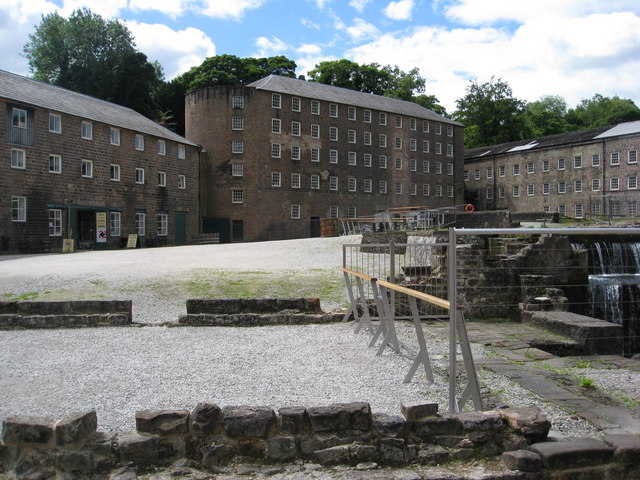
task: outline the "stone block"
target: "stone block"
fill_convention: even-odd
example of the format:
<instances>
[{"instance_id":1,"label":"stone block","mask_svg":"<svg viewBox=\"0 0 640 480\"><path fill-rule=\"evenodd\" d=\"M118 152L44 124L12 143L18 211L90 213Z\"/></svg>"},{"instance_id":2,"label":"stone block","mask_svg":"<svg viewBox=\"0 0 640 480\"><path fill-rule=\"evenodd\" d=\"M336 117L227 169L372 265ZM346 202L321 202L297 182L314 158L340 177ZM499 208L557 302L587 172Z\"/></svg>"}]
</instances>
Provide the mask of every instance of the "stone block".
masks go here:
<instances>
[{"instance_id":1,"label":"stone block","mask_svg":"<svg viewBox=\"0 0 640 480\"><path fill-rule=\"evenodd\" d=\"M380 463L386 465L399 466L405 464L405 459L404 450L400 448L391 446L380 446Z\"/></svg>"},{"instance_id":2,"label":"stone block","mask_svg":"<svg viewBox=\"0 0 640 480\"><path fill-rule=\"evenodd\" d=\"M430 417L417 421L411 422L411 430L414 435L421 439L428 439L434 436L440 435L457 436L462 434L462 424L458 416L449 414L437 415L439 416Z\"/></svg>"},{"instance_id":3,"label":"stone block","mask_svg":"<svg viewBox=\"0 0 640 480\"><path fill-rule=\"evenodd\" d=\"M446 449L441 446L437 445L425 445L420 448L417 454L417 460L419 464L426 465L438 465L445 462L449 460L449 453Z\"/></svg>"},{"instance_id":4,"label":"stone block","mask_svg":"<svg viewBox=\"0 0 640 480\"><path fill-rule=\"evenodd\" d=\"M265 438L275 424L276 418L275 412L271 408L267 407L233 406L225 406L222 411L222 421L225 432L231 437L236 438Z\"/></svg>"},{"instance_id":5,"label":"stone block","mask_svg":"<svg viewBox=\"0 0 640 480\"><path fill-rule=\"evenodd\" d=\"M555 469L564 469L598 465L610 462L613 458L614 448L601 441L591 438L576 438L571 440L552 442L542 442L531 445L530 450L540 455L543 463L546 468Z\"/></svg>"},{"instance_id":6,"label":"stone block","mask_svg":"<svg viewBox=\"0 0 640 480\"><path fill-rule=\"evenodd\" d=\"M348 445L340 445L338 446L332 447L316 451L314 455L316 461L320 464L326 466L343 464L341 465L348 465L350 462L350 454Z\"/></svg>"},{"instance_id":7,"label":"stone block","mask_svg":"<svg viewBox=\"0 0 640 480\"><path fill-rule=\"evenodd\" d=\"M233 448L226 444L212 444L201 447L202 461L202 467L209 469L214 469L219 466L227 464L234 454Z\"/></svg>"},{"instance_id":8,"label":"stone block","mask_svg":"<svg viewBox=\"0 0 640 480\"><path fill-rule=\"evenodd\" d=\"M28 453L21 455L17 460L13 466L12 472L12 478L23 480L42 480L54 478L56 477L54 460L48 451L38 450L29 450Z\"/></svg>"},{"instance_id":9,"label":"stone block","mask_svg":"<svg viewBox=\"0 0 640 480\"><path fill-rule=\"evenodd\" d=\"M630 434L610 434L604 436L603 441L614 449L615 460L619 463L640 465L640 438Z\"/></svg>"},{"instance_id":10,"label":"stone block","mask_svg":"<svg viewBox=\"0 0 640 480\"><path fill-rule=\"evenodd\" d=\"M136 428L138 432L159 435L187 434L189 431L189 410L142 410L136 412Z\"/></svg>"},{"instance_id":11,"label":"stone block","mask_svg":"<svg viewBox=\"0 0 640 480\"><path fill-rule=\"evenodd\" d=\"M95 410L79 413L69 415L57 421L54 426L56 444L59 446L86 442L90 437L96 433L97 425L97 416Z\"/></svg>"},{"instance_id":12,"label":"stone block","mask_svg":"<svg viewBox=\"0 0 640 480\"><path fill-rule=\"evenodd\" d=\"M2 440L5 445L29 445L46 447L53 439L54 426L55 420L47 417L25 416L14 416L6 418L3 422L3 433Z\"/></svg>"},{"instance_id":13,"label":"stone block","mask_svg":"<svg viewBox=\"0 0 640 480\"><path fill-rule=\"evenodd\" d=\"M461 413L457 415L462 423L463 432L476 432L499 431L504 429L504 423L499 413L495 412L470 412L466 413Z\"/></svg>"},{"instance_id":14,"label":"stone block","mask_svg":"<svg viewBox=\"0 0 640 480\"><path fill-rule=\"evenodd\" d=\"M146 437L130 432L118 434L116 441L116 447L120 461L125 462L131 462L139 464L152 464L157 462L158 458L158 451L159 439L156 437Z\"/></svg>"},{"instance_id":15,"label":"stone block","mask_svg":"<svg viewBox=\"0 0 640 480\"><path fill-rule=\"evenodd\" d=\"M361 431L370 431L372 420L371 410L369 404L364 402L354 402L352 403L342 403L321 407L312 407L307 409L307 416L309 420L312 432L316 433L323 432L337 432L350 430Z\"/></svg>"},{"instance_id":16,"label":"stone block","mask_svg":"<svg viewBox=\"0 0 640 480\"><path fill-rule=\"evenodd\" d=\"M274 437L267 439L267 446L266 455L268 459L279 462L290 460L296 458L298 454L297 445L295 437Z\"/></svg>"},{"instance_id":17,"label":"stone block","mask_svg":"<svg viewBox=\"0 0 640 480\"><path fill-rule=\"evenodd\" d=\"M300 439L300 451L305 456L309 456L319 450L325 449L344 444L345 443L345 439L336 435L319 435L315 436L306 436Z\"/></svg>"},{"instance_id":18,"label":"stone block","mask_svg":"<svg viewBox=\"0 0 640 480\"><path fill-rule=\"evenodd\" d=\"M501 457L502 464L511 470L517 470L527 472L539 472L542 468L542 459L537 453L526 450L515 450L517 451L504 452Z\"/></svg>"},{"instance_id":19,"label":"stone block","mask_svg":"<svg viewBox=\"0 0 640 480\"><path fill-rule=\"evenodd\" d=\"M221 411L220 407L214 404L203 403L199 403L191 413L190 418L192 433L197 436L206 436L218 433L222 426L221 419Z\"/></svg>"},{"instance_id":20,"label":"stone block","mask_svg":"<svg viewBox=\"0 0 640 480\"><path fill-rule=\"evenodd\" d=\"M407 425L404 418L396 415L380 414L372 414L372 425L373 429L378 435L396 437L405 436Z\"/></svg>"},{"instance_id":21,"label":"stone block","mask_svg":"<svg viewBox=\"0 0 640 480\"><path fill-rule=\"evenodd\" d=\"M55 457L55 464L57 468L65 472L71 472L88 474L94 471L94 460L91 452L87 450L63 450L65 451L58 452Z\"/></svg>"},{"instance_id":22,"label":"stone block","mask_svg":"<svg viewBox=\"0 0 640 480\"><path fill-rule=\"evenodd\" d=\"M294 406L290 407L284 407L278 410L279 420L279 426L280 432L284 435L296 435L304 432L304 424L306 411L306 407L298 406Z\"/></svg>"},{"instance_id":23,"label":"stone block","mask_svg":"<svg viewBox=\"0 0 640 480\"><path fill-rule=\"evenodd\" d=\"M497 411L509 427L515 432L525 437L531 443L539 442L543 440L547 437L551 424L545 415L541 413L540 409L536 407L524 407L520 408L509 408Z\"/></svg>"},{"instance_id":24,"label":"stone block","mask_svg":"<svg viewBox=\"0 0 640 480\"><path fill-rule=\"evenodd\" d=\"M407 422L411 422L434 416L438 413L438 403L401 403L401 411Z\"/></svg>"}]
</instances>

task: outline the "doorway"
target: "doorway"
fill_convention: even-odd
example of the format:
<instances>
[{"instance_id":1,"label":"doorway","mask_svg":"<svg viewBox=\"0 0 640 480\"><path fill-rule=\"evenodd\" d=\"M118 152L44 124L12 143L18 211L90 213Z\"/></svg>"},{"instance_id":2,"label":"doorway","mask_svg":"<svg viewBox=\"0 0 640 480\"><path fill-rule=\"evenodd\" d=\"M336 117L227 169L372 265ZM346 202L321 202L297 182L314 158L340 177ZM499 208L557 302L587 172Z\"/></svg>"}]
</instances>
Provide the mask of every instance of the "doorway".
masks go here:
<instances>
[{"instance_id":1,"label":"doorway","mask_svg":"<svg viewBox=\"0 0 640 480\"><path fill-rule=\"evenodd\" d=\"M321 232L320 225L320 217L311 217L310 220L310 237L314 238L316 237L320 237Z\"/></svg>"},{"instance_id":2,"label":"doorway","mask_svg":"<svg viewBox=\"0 0 640 480\"><path fill-rule=\"evenodd\" d=\"M186 245L187 241L186 226L186 212L175 212L175 232L174 241L175 245Z\"/></svg>"},{"instance_id":3,"label":"doorway","mask_svg":"<svg viewBox=\"0 0 640 480\"><path fill-rule=\"evenodd\" d=\"M243 242L243 220L232 220L232 242Z\"/></svg>"},{"instance_id":4,"label":"doorway","mask_svg":"<svg viewBox=\"0 0 640 480\"><path fill-rule=\"evenodd\" d=\"M93 243L95 240L96 216L95 211L91 210L78 210L78 241L84 244L89 243Z\"/></svg>"}]
</instances>

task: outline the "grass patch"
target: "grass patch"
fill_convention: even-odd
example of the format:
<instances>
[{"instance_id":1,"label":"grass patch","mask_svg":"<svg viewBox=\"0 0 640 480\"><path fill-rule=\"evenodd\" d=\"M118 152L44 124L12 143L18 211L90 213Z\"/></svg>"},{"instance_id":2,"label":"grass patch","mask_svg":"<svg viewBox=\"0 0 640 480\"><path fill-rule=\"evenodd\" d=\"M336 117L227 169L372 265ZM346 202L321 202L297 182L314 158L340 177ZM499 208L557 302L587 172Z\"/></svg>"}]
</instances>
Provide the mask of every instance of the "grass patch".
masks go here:
<instances>
[{"instance_id":1,"label":"grass patch","mask_svg":"<svg viewBox=\"0 0 640 480\"><path fill-rule=\"evenodd\" d=\"M576 365L576 368L592 368L592 365L590 361L581 359L581 360L578 361Z\"/></svg>"},{"instance_id":2,"label":"grass patch","mask_svg":"<svg viewBox=\"0 0 640 480\"><path fill-rule=\"evenodd\" d=\"M595 388L594 381L591 379L584 377L579 377L580 387L587 389L591 389Z\"/></svg>"},{"instance_id":3,"label":"grass patch","mask_svg":"<svg viewBox=\"0 0 640 480\"><path fill-rule=\"evenodd\" d=\"M24 293L19 295L9 294L3 294L3 299L6 301L25 301L34 300L39 297L40 293L41 292L27 292L29 293Z\"/></svg>"}]
</instances>

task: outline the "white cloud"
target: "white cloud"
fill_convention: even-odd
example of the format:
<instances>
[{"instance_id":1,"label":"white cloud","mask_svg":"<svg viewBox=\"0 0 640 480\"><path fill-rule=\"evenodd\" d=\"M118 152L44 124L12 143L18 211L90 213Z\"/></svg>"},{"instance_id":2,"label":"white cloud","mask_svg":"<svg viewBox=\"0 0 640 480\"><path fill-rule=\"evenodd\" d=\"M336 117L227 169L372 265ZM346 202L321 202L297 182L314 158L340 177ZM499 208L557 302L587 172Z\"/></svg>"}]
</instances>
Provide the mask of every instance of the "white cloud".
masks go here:
<instances>
[{"instance_id":1,"label":"white cloud","mask_svg":"<svg viewBox=\"0 0 640 480\"><path fill-rule=\"evenodd\" d=\"M188 6L188 0L129 0L129 7L133 12L137 12L153 10L174 18L178 17L184 13Z\"/></svg>"},{"instance_id":2,"label":"white cloud","mask_svg":"<svg viewBox=\"0 0 640 480\"><path fill-rule=\"evenodd\" d=\"M350 6L355 9L359 12L363 12L367 4L368 4L372 1L370 0L351 0L349 3Z\"/></svg>"},{"instance_id":3,"label":"white cloud","mask_svg":"<svg viewBox=\"0 0 640 480\"><path fill-rule=\"evenodd\" d=\"M198 29L192 28L176 31L163 24L147 24L135 22L126 22L128 28L132 31L138 49L146 54L150 61L157 60L164 68L165 78L169 80L193 67L201 64L207 57L216 55L216 48L213 42L205 33Z\"/></svg>"},{"instance_id":4,"label":"white cloud","mask_svg":"<svg viewBox=\"0 0 640 480\"><path fill-rule=\"evenodd\" d=\"M255 43L259 49L256 56L263 57L267 57L276 56L281 54L289 48L286 43L277 37L273 37L269 39L263 36L258 38Z\"/></svg>"},{"instance_id":5,"label":"white cloud","mask_svg":"<svg viewBox=\"0 0 640 480\"><path fill-rule=\"evenodd\" d=\"M352 40L357 42L377 37L379 34L378 28L374 25L365 21L365 20L359 18L355 18L353 25L345 28Z\"/></svg>"},{"instance_id":6,"label":"white cloud","mask_svg":"<svg viewBox=\"0 0 640 480\"><path fill-rule=\"evenodd\" d=\"M127 8L127 0L64 0L61 15L64 17L69 17L74 10L85 7L89 9L92 13L97 14L107 19L118 17L121 11Z\"/></svg>"},{"instance_id":7,"label":"white cloud","mask_svg":"<svg viewBox=\"0 0 640 480\"><path fill-rule=\"evenodd\" d=\"M307 18L302 18L300 21L303 26L310 29L318 30L320 29L320 25Z\"/></svg>"},{"instance_id":8,"label":"white cloud","mask_svg":"<svg viewBox=\"0 0 640 480\"><path fill-rule=\"evenodd\" d=\"M337 58L328 56L322 54L322 48L316 44L304 44L295 50L299 56L295 60L298 73L305 75L311 70L314 69L317 64L323 61L334 60Z\"/></svg>"},{"instance_id":9,"label":"white cloud","mask_svg":"<svg viewBox=\"0 0 640 480\"><path fill-rule=\"evenodd\" d=\"M384 14L389 18L395 20L407 20L411 19L412 12L414 5L414 0L401 0L390 2L384 10Z\"/></svg>"},{"instance_id":10,"label":"white cloud","mask_svg":"<svg viewBox=\"0 0 640 480\"><path fill-rule=\"evenodd\" d=\"M201 13L207 16L218 18L230 18L239 19L244 15L245 11L252 9L256 9L262 6L267 0L201 0L202 6L197 10Z\"/></svg>"}]
</instances>

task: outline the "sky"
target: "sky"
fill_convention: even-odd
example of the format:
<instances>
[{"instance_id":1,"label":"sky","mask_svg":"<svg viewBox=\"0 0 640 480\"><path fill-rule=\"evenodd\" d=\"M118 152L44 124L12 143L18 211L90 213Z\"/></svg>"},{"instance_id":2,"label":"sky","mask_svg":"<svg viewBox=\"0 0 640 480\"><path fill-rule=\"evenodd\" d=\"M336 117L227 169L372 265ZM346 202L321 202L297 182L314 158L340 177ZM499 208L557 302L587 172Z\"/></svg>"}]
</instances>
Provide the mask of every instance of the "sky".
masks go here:
<instances>
[{"instance_id":1,"label":"sky","mask_svg":"<svg viewBox=\"0 0 640 480\"><path fill-rule=\"evenodd\" d=\"M209 56L228 54L240 57L259 57L283 55L297 63L297 75L304 75L322 61L346 58L359 64L391 65L407 71L417 67L426 81L425 93L436 96L450 114L456 109L456 101L464 96L471 82L485 83L499 78L509 84L516 98L529 102L537 100L544 95L561 95L571 108L597 93L631 99L640 107L640 0L231 0L0 0L0 69L27 76L31 73L22 49L45 14L56 12L67 18L75 8L85 7L107 19L120 19L133 34L138 49L162 64L167 81L199 64Z\"/></svg>"}]
</instances>

